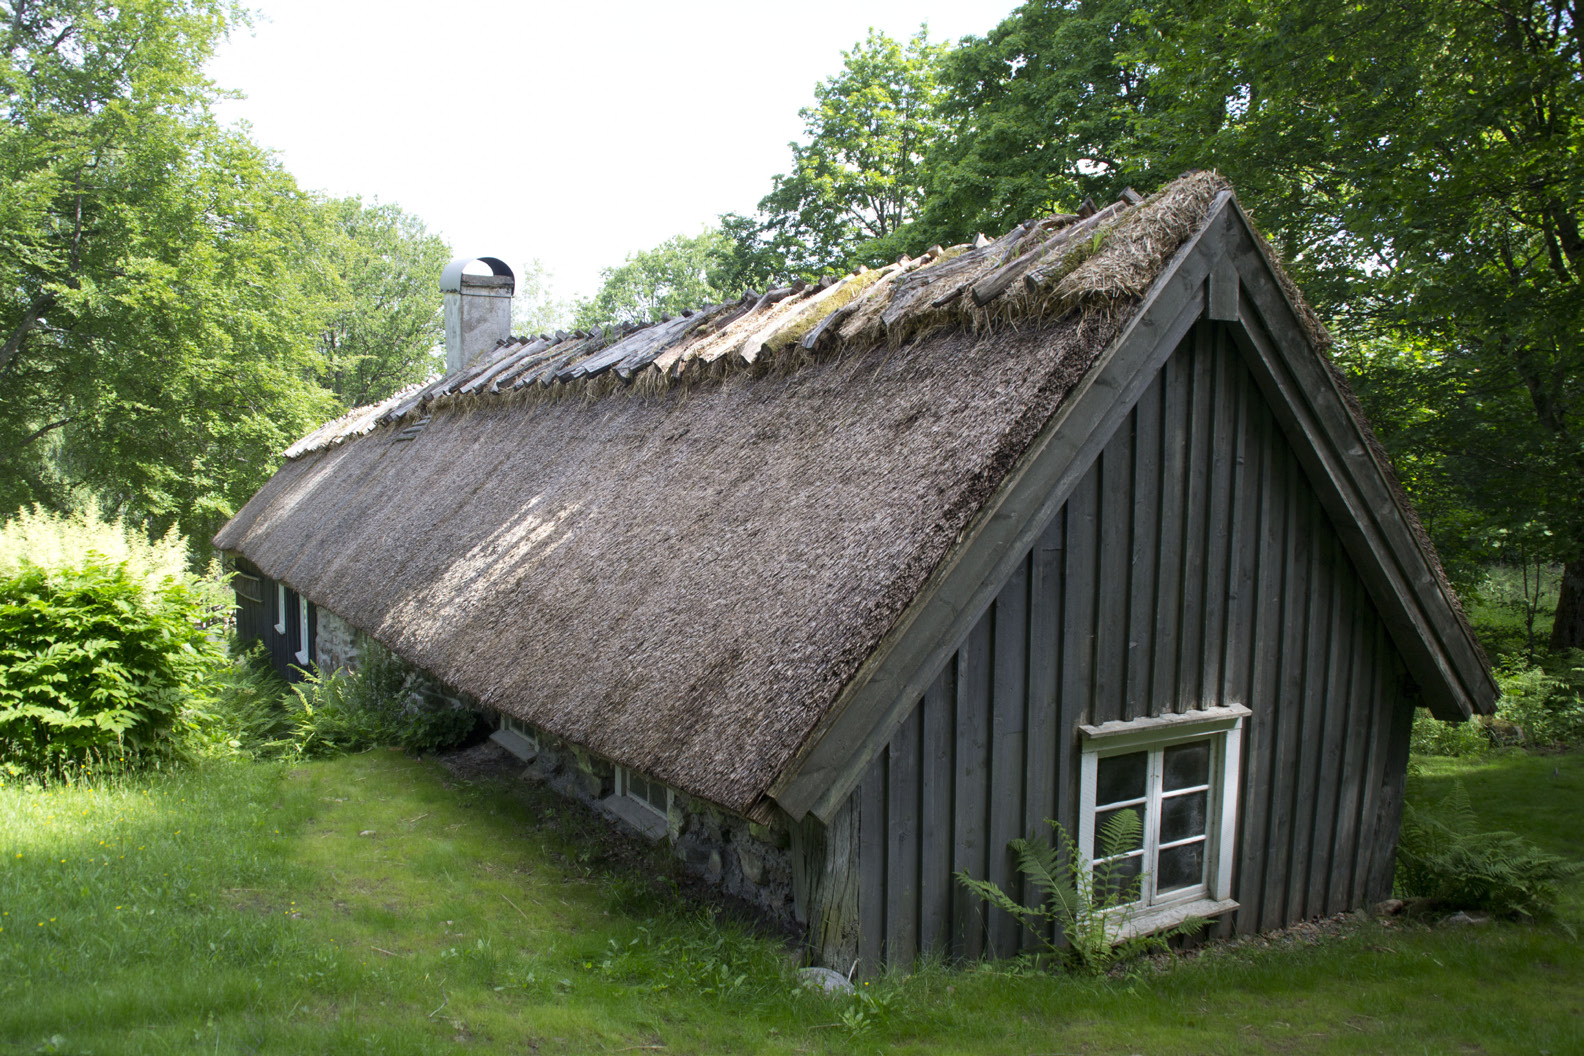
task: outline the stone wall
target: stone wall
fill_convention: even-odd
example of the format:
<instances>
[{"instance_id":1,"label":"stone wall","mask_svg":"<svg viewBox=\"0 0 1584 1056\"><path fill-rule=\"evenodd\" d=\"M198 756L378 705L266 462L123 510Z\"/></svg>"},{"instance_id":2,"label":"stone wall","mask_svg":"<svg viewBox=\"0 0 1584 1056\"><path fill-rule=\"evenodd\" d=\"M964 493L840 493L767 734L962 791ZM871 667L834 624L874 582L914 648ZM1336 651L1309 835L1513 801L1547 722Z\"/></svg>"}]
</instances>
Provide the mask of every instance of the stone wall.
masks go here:
<instances>
[{"instance_id":1,"label":"stone wall","mask_svg":"<svg viewBox=\"0 0 1584 1056\"><path fill-rule=\"evenodd\" d=\"M524 760L523 778L538 781L565 796L585 804L637 839L666 839L685 868L755 908L780 930L792 931L806 923L794 896L790 833L785 827L760 825L724 811L708 803L672 789L663 831L657 823L651 829L640 805L615 795L615 764L543 731L532 730L533 740L503 734L496 739ZM399 682L402 694L415 694L460 707L479 707L476 702L440 683L426 672L391 655L331 611L318 608L317 661L322 670L359 670L369 657L377 669L394 663L403 667L403 678L392 680L388 671L381 673L380 682Z\"/></svg>"}]
</instances>

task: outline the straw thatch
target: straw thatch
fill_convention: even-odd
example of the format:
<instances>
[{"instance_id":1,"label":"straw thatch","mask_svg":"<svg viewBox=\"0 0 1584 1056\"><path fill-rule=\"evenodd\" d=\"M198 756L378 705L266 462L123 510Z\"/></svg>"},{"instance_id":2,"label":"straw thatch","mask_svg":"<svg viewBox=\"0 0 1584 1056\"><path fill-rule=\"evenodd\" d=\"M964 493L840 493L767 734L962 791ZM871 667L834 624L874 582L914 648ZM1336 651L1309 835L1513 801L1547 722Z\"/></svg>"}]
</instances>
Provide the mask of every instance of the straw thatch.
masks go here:
<instances>
[{"instance_id":1,"label":"straw thatch","mask_svg":"<svg viewBox=\"0 0 1584 1056\"><path fill-rule=\"evenodd\" d=\"M295 443L285 466L214 539L462 691L607 757L737 812L750 811L1070 390L1121 327L1166 260L1200 228L1224 180L1197 172L1152 197L1022 225L1001 239L946 249L830 283L782 288L627 331L512 340L483 363L347 415Z\"/></svg>"}]
</instances>

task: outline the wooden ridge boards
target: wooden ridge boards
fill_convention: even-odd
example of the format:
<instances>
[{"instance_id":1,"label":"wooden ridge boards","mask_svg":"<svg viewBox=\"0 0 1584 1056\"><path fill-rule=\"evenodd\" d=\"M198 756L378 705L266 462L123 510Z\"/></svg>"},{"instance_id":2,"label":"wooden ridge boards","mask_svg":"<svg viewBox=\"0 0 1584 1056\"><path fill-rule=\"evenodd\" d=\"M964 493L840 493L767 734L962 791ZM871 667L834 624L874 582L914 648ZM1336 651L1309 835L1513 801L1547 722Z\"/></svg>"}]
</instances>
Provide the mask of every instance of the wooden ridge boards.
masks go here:
<instances>
[{"instance_id":1,"label":"wooden ridge boards","mask_svg":"<svg viewBox=\"0 0 1584 1056\"><path fill-rule=\"evenodd\" d=\"M1408 521L1329 370L1317 358L1282 354L1284 347L1312 348L1297 313L1276 281L1241 210L1233 213L1241 229L1229 247L1240 278L1239 325L1230 329L1320 498L1430 707L1441 718L1464 718L1492 707L1497 691L1491 674Z\"/></svg>"},{"instance_id":2,"label":"wooden ridge boards","mask_svg":"<svg viewBox=\"0 0 1584 1056\"><path fill-rule=\"evenodd\" d=\"M1231 192L1223 192L1213 201L1205 224L1169 260L1133 316L1066 399L903 613L766 793L796 820L811 812L828 822L872 760L1056 513L1166 359L1204 310L1206 280L1226 238Z\"/></svg>"}]
</instances>

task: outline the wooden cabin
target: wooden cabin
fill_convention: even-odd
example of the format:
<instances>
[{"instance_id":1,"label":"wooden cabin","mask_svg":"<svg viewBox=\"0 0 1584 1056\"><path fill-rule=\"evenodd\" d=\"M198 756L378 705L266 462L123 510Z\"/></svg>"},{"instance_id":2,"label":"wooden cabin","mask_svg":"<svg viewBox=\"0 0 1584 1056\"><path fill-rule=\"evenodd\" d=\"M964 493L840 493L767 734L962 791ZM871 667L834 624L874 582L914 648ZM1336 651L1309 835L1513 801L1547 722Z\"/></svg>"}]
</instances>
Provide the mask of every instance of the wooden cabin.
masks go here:
<instances>
[{"instance_id":1,"label":"wooden cabin","mask_svg":"<svg viewBox=\"0 0 1584 1056\"><path fill-rule=\"evenodd\" d=\"M1491 711L1497 688L1432 548L1325 348L1329 340L1219 176L1196 172L1150 196L1025 223L1007 234L832 281L782 288L635 329L509 340L458 358L445 377L329 424L293 446L279 472L215 538L254 580L239 585L240 626L296 649L366 635L500 719L502 743L581 775L569 788L739 889L772 885L824 964L864 972L931 953L968 958L1016 953L1029 939L953 880L959 870L1021 893L1007 842L1062 822L1092 860L1097 826L1121 808L1139 812L1145 833L1122 866L1143 876L1134 927L1163 928L1193 913L1225 933L1256 931L1372 903L1390 892L1413 707L1453 720Z\"/></svg>"}]
</instances>

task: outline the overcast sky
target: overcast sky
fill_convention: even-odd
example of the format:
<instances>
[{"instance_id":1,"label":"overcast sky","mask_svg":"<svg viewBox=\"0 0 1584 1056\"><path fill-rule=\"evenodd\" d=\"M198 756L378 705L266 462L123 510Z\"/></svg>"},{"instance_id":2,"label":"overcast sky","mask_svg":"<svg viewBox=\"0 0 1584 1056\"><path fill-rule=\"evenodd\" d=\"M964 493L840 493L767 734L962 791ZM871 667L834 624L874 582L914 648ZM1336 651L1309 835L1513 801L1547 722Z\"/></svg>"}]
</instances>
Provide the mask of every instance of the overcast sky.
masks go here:
<instances>
[{"instance_id":1,"label":"overcast sky","mask_svg":"<svg viewBox=\"0 0 1584 1056\"><path fill-rule=\"evenodd\" d=\"M875 28L903 40L927 21L932 40L986 33L1014 8L1013 0L810 0L799 3L474 3L449 5L401 0L260 0L261 19L223 45L208 70L221 87L241 91L247 98L222 105L223 118L251 122L253 133L307 188L398 204L422 219L461 255L497 255L514 266L536 256L552 271L560 296L585 295L597 287L597 269L679 233L695 234L724 211L749 212L789 161L788 143L802 132L798 110L812 101L815 83L841 69L841 54Z\"/></svg>"}]
</instances>

